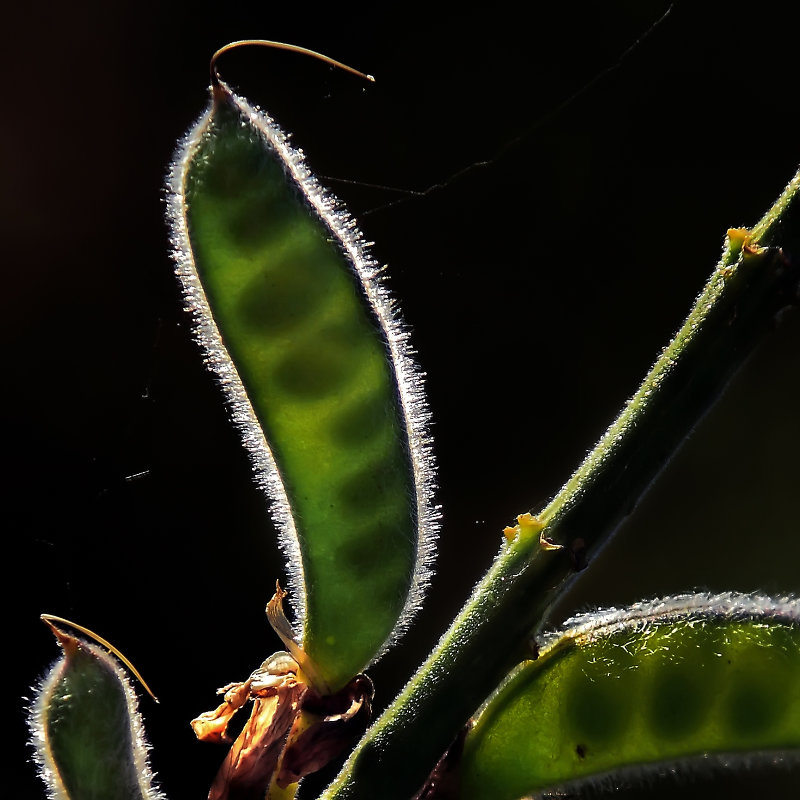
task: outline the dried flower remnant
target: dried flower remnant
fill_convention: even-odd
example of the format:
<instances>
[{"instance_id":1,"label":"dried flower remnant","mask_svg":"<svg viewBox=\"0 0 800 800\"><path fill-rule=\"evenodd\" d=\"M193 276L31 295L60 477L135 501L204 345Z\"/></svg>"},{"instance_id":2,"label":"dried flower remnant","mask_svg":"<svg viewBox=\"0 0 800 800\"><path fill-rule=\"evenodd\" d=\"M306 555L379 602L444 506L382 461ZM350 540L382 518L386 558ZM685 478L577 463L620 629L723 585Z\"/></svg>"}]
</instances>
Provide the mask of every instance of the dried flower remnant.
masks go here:
<instances>
[{"instance_id":1,"label":"dried flower remnant","mask_svg":"<svg viewBox=\"0 0 800 800\"><path fill-rule=\"evenodd\" d=\"M329 694L310 679L316 672L313 663L293 639L291 627L283 612L282 601L286 594L277 584L276 592L267 607L268 619L292 652L275 652L243 682L230 683L218 691L224 695L223 702L214 710L200 715L190 723L199 740L217 743L232 743L227 728L233 717L247 702L253 701L249 719L230 747L209 792L209 800L260 800L275 787L282 790L326 765L362 734L371 719L372 683L366 675L358 675L337 693Z\"/></svg>"}]
</instances>

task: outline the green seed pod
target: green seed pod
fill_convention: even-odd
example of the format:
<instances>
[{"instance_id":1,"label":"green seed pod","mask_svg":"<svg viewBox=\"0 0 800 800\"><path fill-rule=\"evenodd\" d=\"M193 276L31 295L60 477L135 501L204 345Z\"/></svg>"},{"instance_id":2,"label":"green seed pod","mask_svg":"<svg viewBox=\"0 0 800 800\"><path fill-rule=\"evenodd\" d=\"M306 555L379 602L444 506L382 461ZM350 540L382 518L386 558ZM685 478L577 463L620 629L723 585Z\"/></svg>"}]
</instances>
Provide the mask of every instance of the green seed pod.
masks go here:
<instances>
[{"instance_id":1,"label":"green seed pod","mask_svg":"<svg viewBox=\"0 0 800 800\"><path fill-rule=\"evenodd\" d=\"M29 725L39 771L53 800L163 800L163 795L153 786L153 777L146 758L147 750L135 694L125 674L110 655L100 648L53 628L64 653L37 688L35 701L29 715Z\"/></svg>"},{"instance_id":2,"label":"green seed pod","mask_svg":"<svg viewBox=\"0 0 800 800\"><path fill-rule=\"evenodd\" d=\"M731 594L718 596L688 595L635 605L629 610L587 614L569 621L566 632L549 637L537 660L524 663L487 703L466 740L462 764L462 790L464 799L513 800L549 789L596 781L610 775L656 774L667 763L686 760L688 764L726 763L752 760L754 753L769 753L772 758L800 749L800 601Z\"/></svg>"},{"instance_id":3,"label":"green seed pod","mask_svg":"<svg viewBox=\"0 0 800 800\"><path fill-rule=\"evenodd\" d=\"M225 391L261 485L269 495L289 568L289 597L303 631L297 635L331 692L339 689L379 655L406 627L428 581L436 515L431 503L432 471L419 375L409 359L407 334L360 234L349 215L309 172L303 157L271 119L219 82L214 84L209 107L179 146L170 175L169 210L177 271L208 362Z\"/></svg>"}]
</instances>

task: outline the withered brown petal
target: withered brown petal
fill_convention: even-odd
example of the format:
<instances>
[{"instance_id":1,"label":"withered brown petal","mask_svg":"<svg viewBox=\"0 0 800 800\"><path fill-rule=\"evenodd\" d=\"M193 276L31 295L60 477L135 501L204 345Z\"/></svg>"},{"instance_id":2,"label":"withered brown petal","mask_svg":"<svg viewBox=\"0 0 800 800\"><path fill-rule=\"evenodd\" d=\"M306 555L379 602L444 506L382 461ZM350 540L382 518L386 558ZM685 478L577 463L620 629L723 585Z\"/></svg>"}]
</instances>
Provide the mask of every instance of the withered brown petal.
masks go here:
<instances>
[{"instance_id":1,"label":"withered brown petal","mask_svg":"<svg viewBox=\"0 0 800 800\"><path fill-rule=\"evenodd\" d=\"M209 800L263 800L291 725L297 714L301 699L307 688L306 684L300 683L291 678L272 696L255 699L250 718L230 749L214 780L208 796Z\"/></svg>"},{"instance_id":2,"label":"withered brown petal","mask_svg":"<svg viewBox=\"0 0 800 800\"><path fill-rule=\"evenodd\" d=\"M227 727L233 716L250 697L250 680L243 683L233 684L230 689L226 692L223 703L218 706L214 711L205 712L190 722L192 728L198 740L219 743L231 741L227 734Z\"/></svg>"},{"instance_id":3,"label":"withered brown petal","mask_svg":"<svg viewBox=\"0 0 800 800\"><path fill-rule=\"evenodd\" d=\"M283 788L324 767L362 734L369 723L372 711L371 704L374 693L372 682L366 675L358 675L342 690L334 695L321 698L310 691L304 699L302 713L298 715L290 731L275 780L278 787ZM321 715L309 725L309 719L313 715Z\"/></svg>"}]
</instances>

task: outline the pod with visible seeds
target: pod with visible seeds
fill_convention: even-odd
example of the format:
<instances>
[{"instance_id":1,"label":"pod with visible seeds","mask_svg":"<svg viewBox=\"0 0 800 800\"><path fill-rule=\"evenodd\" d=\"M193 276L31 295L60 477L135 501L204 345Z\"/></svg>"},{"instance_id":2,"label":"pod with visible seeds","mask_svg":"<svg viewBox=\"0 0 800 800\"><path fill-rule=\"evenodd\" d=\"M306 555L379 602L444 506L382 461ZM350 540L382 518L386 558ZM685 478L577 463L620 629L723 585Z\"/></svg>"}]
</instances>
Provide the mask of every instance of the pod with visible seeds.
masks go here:
<instances>
[{"instance_id":1,"label":"pod with visible seeds","mask_svg":"<svg viewBox=\"0 0 800 800\"><path fill-rule=\"evenodd\" d=\"M299 634L305 652L317 666L322 689L337 691L366 666L401 632L418 606L428 575L435 515L430 498L432 477L419 375L409 360L406 333L352 218L312 177L301 154L270 118L214 79L209 107L180 144L170 175L169 210L177 271L209 364L223 386L261 484L269 494L289 567L289 595L302 628Z\"/></svg>"},{"instance_id":2,"label":"pod with visible seeds","mask_svg":"<svg viewBox=\"0 0 800 800\"><path fill-rule=\"evenodd\" d=\"M588 614L570 621L567 632L552 635L542 648L538 659L524 664L487 703L466 739L462 762L462 796L467 800L513 800L549 789L593 782L611 774L652 774L674 761L709 763L752 759L759 752L769 753L771 758L800 753L800 601L730 594L717 596L691 595L639 604L628 610Z\"/></svg>"}]
</instances>

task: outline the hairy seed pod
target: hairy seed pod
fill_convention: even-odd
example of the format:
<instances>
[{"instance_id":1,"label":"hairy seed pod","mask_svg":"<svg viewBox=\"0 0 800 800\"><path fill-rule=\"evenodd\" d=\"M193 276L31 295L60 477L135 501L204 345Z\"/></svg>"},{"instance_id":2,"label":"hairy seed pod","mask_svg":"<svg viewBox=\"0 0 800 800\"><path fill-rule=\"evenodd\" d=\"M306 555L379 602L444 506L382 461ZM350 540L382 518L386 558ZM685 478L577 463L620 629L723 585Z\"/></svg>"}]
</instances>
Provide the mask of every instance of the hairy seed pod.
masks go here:
<instances>
[{"instance_id":1,"label":"hairy seed pod","mask_svg":"<svg viewBox=\"0 0 800 800\"><path fill-rule=\"evenodd\" d=\"M700 764L748 761L761 752L773 759L800 749L800 603L796 600L774 601L763 596L727 595L685 595L637 605L628 610L587 614L569 621L567 631L549 636L537 660L525 663L487 703L466 740L462 765L463 798L511 800L548 789L596 781L608 775L654 774L676 760Z\"/></svg>"},{"instance_id":2,"label":"hairy seed pod","mask_svg":"<svg viewBox=\"0 0 800 800\"><path fill-rule=\"evenodd\" d=\"M64 654L51 668L36 690L36 698L29 714L29 727L39 773L48 788L48 796L56 800L163 800L163 794L156 788L147 759L147 745L134 691L125 673L104 649L68 634L50 624Z\"/></svg>"},{"instance_id":3,"label":"hairy seed pod","mask_svg":"<svg viewBox=\"0 0 800 800\"><path fill-rule=\"evenodd\" d=\"M419 375L409 359L406 334L360 233L345 210L316 182L302 157L272 120L220 82L213 85L210 106L181 143L171 172L169 205L176 267L210 366L224 388L263 489L267 490L289 565L289 596L302 627L302 645L332 692L340 688L378 656L405 627L427 583L436 516L431 503L432 470L425 431L427 412L422 400Z\"/></svg>"}]
</instances>

